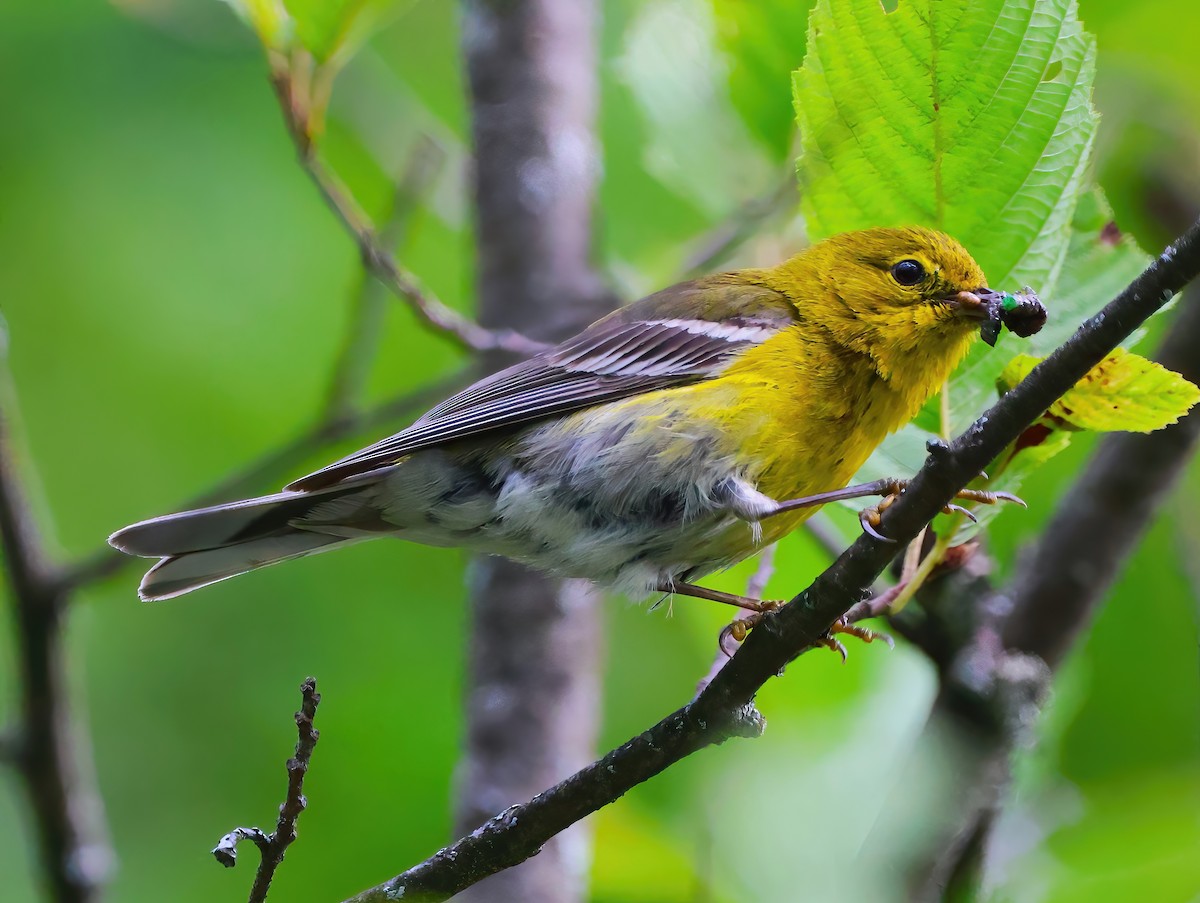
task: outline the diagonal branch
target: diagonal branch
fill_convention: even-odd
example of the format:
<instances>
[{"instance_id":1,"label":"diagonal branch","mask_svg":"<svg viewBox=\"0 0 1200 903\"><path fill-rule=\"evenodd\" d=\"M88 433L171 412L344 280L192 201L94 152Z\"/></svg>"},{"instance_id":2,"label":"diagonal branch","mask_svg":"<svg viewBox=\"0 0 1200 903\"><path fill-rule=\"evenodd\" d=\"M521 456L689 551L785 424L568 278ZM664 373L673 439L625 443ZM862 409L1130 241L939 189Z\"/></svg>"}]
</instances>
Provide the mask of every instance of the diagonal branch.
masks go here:
<instances>
[{"instance_id":1,"label":"diagonal branch","mask_svg":"<svg viewBox=\"0 0 1200 903\"><path fill-rule=\"evenodd\" d=\"M762 229L765 222L784 210L795 210L798 203L798 185L794 168L789 165L775 183L762 194L746 201L727 219L717 224L713 230L695 240L696 249L685 261L682 268L685 278L693 278L704 275L721 266Z\"/></svg>"},{"instance_id":2,"label":"diagonal branch","mask_svg":"<svg viewBox=\"0 0 1200 903\"><path fill-rule=\"evenodd\" d=\"M696 699L615 751L523 805L510 808L421 864L353 898L352 903L371 903L393 899L443 900L484 877L534 855L550 837L691 753L734 736L754 736L763 726L751 704L758 689L827 631L833 622L864 596L899 548L913 539L947 502L1057 399L1200 272L1200 225L1198 221L1121 293L952 443L930 443L930 457L899 501L885 512L880 528L892 544L862 535L802 593L763 621Z\"/></svg>"},{"instance_id":3,"label":"diagonal branch","mask_svg":"<svg viewBox=\"0 0 1200 903\"><path fill-rule=\"evenodd\" d=\"M464 348L478 352L499 350L522 355L532 354L546 346L510 330L488 330L445 305L390 253L370 220L338 177L320 158L312 138L309 102L297 96L290 68L277 60L272 68L271 81L300 163L331 210L335 213L358 247L365 268L411 308L427 325L453 339Z\"/></svg>"},{"instance_id":4,"label":"diagonal branch","mask_svg":"<svg viewBox=\"0 0 1200 903\"><path fill-rule=\"evenodd\" d=\"M959 813L951 825L953 836L931 845L925 861L914 870L915 889L929 899L940 895L945 887L968 889L978 887L991 828L1001 809L1011 774L1011 754L1020 745L1028 719L1015 719L1005 710L1004 672L1022 658L1045 662L1044 676L1048 680L1105 599L1105 595L1200 444L1200 411L1194 410L1175 424L1149 434L1115 433L1102 439L1086 468L1061 501L1033 551L1021 560L1000 606L987 603L997 595L987 583L967 594L983 597L985 617L964 643L952 644L942 654L943 685L930 716L937 735L947 729L969 742L961 743ZM1200 381L1200 305L1193 302L1182 306L1155 358L1163 365L1195 382Z\"/></svg>"},{"instance_id":5,"label":"diagonal branch","mask_svg":"<svg viewBox=\"0 0 1200 903\"><path fill-rule=\"evenodd\" d=\"M365 268L359 272L359 282L346 334L330 379L327 399L322 420L329 422L336 421L356 410L361 401L372 366L377 356L387 300L387 290ZM391 210L380 234L382 245L399 253L412 239L416 223L435 180L445 161L445 152L439 143L423 135L412 150L394 189Z\"/></svg>"}]
</instances>

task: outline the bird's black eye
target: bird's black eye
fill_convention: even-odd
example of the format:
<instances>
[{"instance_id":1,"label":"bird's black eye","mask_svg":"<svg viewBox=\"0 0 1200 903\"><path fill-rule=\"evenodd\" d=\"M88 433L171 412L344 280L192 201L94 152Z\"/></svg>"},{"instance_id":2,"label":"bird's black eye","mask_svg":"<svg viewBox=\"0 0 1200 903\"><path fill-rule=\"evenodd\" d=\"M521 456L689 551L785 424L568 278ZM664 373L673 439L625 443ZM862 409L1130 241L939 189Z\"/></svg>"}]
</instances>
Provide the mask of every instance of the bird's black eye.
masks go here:
<instances>
[{"instance_id":1,"label":"bird's black eye","mask_svg":"<svg viewBox=\"0 0 1200 903\"><path fill-rule=\"evenodd\" d=\"M921 282L925 277L925 269L918 260L904 259L892 266L891 271L893 277L901 286L913 286Z\"/></svg>"}]
</instances>

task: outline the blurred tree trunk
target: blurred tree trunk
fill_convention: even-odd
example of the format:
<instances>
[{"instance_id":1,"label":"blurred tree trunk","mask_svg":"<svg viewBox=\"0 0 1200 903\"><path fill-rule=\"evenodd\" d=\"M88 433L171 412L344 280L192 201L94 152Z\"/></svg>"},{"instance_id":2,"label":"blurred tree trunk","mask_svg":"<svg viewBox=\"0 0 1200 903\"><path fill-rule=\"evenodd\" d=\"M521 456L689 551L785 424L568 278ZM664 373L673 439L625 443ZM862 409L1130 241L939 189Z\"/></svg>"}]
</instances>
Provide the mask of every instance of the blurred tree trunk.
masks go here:
<instances>
[{"instance_id":1,"label":"blurred tree trunk","mask_svg":"<svg viewBox=\"0 0 1200 903\"><path fill-rule=\"evenodd\" d=\"M597 93L594 0L464 0L463 41L469 76L475 159L474 179L481 324L493 328L510 327L534 338L553 340L573 333L613 306L591 266L593 191L599 167L593 129ZM459 831L470 831L485 819L568 776L593 758L600 699L598 593L584 582L551 580L503 559L476 561L472 586L466 749L461 769L457 819ZM583 898L590 859L587 830L578 825L556 838L534 859L482 882L463 894L462 899L556 903ZM496 367L509 362L497 356L488 363Z\"/></svg>"}]
</instances>

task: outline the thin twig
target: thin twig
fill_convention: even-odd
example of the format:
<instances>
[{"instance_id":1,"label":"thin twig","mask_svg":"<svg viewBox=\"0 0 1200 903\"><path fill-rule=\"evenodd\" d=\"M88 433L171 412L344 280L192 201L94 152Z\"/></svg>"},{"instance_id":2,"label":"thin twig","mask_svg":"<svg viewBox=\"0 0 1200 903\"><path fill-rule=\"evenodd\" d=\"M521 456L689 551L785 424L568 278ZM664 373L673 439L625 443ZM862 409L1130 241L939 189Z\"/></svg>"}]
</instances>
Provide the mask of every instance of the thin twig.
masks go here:
<instances>
[{"instance_id":1,"label":"thin twig","mask_svg":"<svg viewBox=\"0 0 1200 903\"><path fill-rule=\"evenodd\" d=\"M229 869L236 864L238 841L250 839L260 851L261 859L247 903L263 903L266 899L272 880L289 847L297 838L296 826L299 817L308 804L303 792L303 784L319 734L314 725L315 714L322 696L316 692L316 678L309 677L301 684L302 706L295 714L298 736L294 756L287 761L288 786L284 802L281 806L275 831L268 835L258 828L238 828L222 837L212 852L217 861Z\"/></svg>"},{"instance_id":2,"label":"thin twig","mask_svg":"<svg viewBox=\"0 0 1200 903\"><path fill-rule=\"evenodd\" d=\"M747 582L745 595L751 599L762 600L765 589L774 571L774 561L778 547L778 543L773 543L762 549L759 555L756 569ZM729 659L731 654L727 647L737 643L723 632L718 643L718 648L710 668L697 684L696 692L697 696L707 686ZM755 613L748 609L739 609L735 619L745 621L751 619Z\"/></svg>"},{"instance_id":3,"label":"thin twig","mask_svg":"<svg viewBox=\"0 0 1200 903\"><path fill-rule=\"evenodd\" d=\"M326 422L338 420L354 412L361 402L382 335L383 319L388 298L385 288L363 268L345 335L330 377L326 405L321 419ZM422 135L411 152L403 173L397 180L390 213L380 235L381 245L398 253L412 240L415 224L446 157L443 147L431 138Z\"/></svg>"},{"instance_id":4,"label":"thin twig","mask_svg":"<svg viewBox=\"0 0 1200 903\"><path fill-rule=\"evenodd\" d=\"M19 479L8 434L10 411L0 411L0 543L14 612L20 695L20 722L7 735L6 751L23 778L38 836L43 873L56 903L85 903L96 899L111 870L112 856L104 836L102 802L91 781L90 746L72 731L63 638L66 592L60 571L50 562Z\"/></svg>"},{"instance_id":5,"label":"thin twig","mask_svg":"<svg viewBox=\"0 0 1200 903\"><path fill-rule=\"evenodd\" d=\"M789 166L779 180L760 196L743 203L733 215L716 226L713 231L697 240L695 252L689 256L683 266L684 278L693 278L704 275L721 266L743 245L754 236L773 215L789 207L795 208L798 197L798 185L794 169Z\"/></svg>"},{"instance_id":6,"label":"thin twig","mask_svg":"<svg viewBox=\"0 0 1200 903\"><path fill-rule=\"evenodd\" d=\"M766 588L774 572L774 565L778 547L776 542L765 547L759 554L755 571L747 582L746 591L747 596L754 599L762 599Z\"/></svg>"},{"instance_id":7,"label":"thin twig","mask_svg":"<svg viewBox=\"0 0 1200 903\"><path fill-rule=\"evenodd\" d=\"M403 899L442 900L489 875L534 855L549 838L693 752L733 736L753 736L762 730L763 721L751 705L758 688L827 632L833 622L862 598L902 545L910 541L963 488L1053 403L1200 271L1200 225L1198 221L1099 314L1085 322L1076 333L951 444L930 443L930 457L902 497L884 513L880 529L892 544L863 534L813 584L776 612L767 614L738 651L696 699L623 746L521 806L512 807L419 865L353 898L354 903Z\"/></svg>"},{"instance_id":8,"label":"thin twig","mask_svg":"<svg viewBox=\"0 0 1200 903\"><path fill-rule=\"evenodd\" d=\"M365 267L403 301L427 324L467 349L480 352L499 350L526 356L543 349L545 345L510 330L488 330L444 304L419 282L415 275L402 266L386 248L370 220L338 177L320 158L308 130L308 107L298 103L289 71L273 71L271 80L301 165L315 185L324 200L356 242Z\"/></svg>"}]
</instances>

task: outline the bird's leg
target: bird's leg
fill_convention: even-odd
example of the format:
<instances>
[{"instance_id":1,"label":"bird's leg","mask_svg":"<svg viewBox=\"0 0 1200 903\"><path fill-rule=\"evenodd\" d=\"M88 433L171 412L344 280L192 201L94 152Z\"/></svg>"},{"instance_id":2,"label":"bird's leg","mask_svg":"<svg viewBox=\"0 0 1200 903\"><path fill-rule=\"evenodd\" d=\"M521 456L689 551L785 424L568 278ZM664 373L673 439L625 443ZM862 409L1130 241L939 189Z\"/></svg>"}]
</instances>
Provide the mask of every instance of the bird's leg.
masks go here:
<instances>
[{"instance_id":1,"label":"bird's leg","mask_svg":"<svg viewBox=\"0 0 1200 903\"><path fill-rule=\"evenodd\" d=\"M719 591L680 581L662 581L655 588L661 592L709 600L741 608L746 612L723 629L719 638L719 646L726 655L733 654L727 646L730 640L736 644L742 641L751 629L760 622L764 614L778 608L783 603L775 600L758 600L746 596Z\"/></svg>"},{"instance_id":2,"label":"bird's leg","mask_svg":"<svg viewBox=\"0 0 1200 903\"><path fill-rule=\"evenodd\" d=\"M763 601L740 595L707 588L690 583L675 581L662 581L656 587L656 591L672 594L688 596L734 606L759 614L774 610L783 604L779 601Z\"/></svg>"},{"instance_id":3,"label":"bird's leg","mask_svg":"<svg viewBox=\"0 0 1200 903\"><path fill-rule=\"evenodd\" d=\"M873 496L883 496L880 502L860 512L860 522L865 532L883 541L892 541L877 531L882 512L892 505L907 488L911 481L903 479L881 479L873 482L853 485L845 488L781 502L772 510L761 517L768 517L794 510L823 505L831 502ZM1027 508L1025 502L1011 493L964 489L957 493L955 498L982 504L996 504L1002 501L1012 502ZM970 511L957 504L950 504L943 508L943 513L960 513L974 521L975 517Z\"/></svg>"},{"instance_id":4,"label":"bird's leg","mask_svg":"<svg viewBox=\"0 0 1200 903\"><path fill-rule=\"evenodd\" d=\"M709 600L741 608L749 613L733 621L721 631L719 643L721 650L731 655L727 642L740 643L754 627L760 623L764 615L779 608L783 603L777 600L758 600L746 596L715 590L684 582L671 582L663 581L656 586L657 591ZM834 635L839 633L850 634L868 643L878 638L892 646L893 642L888 635L847 623L843 618L832 625L829 631L817 641L816 645L835 651L845 660L847 656L846 648Z\"/></svg>"}]
</instances>

